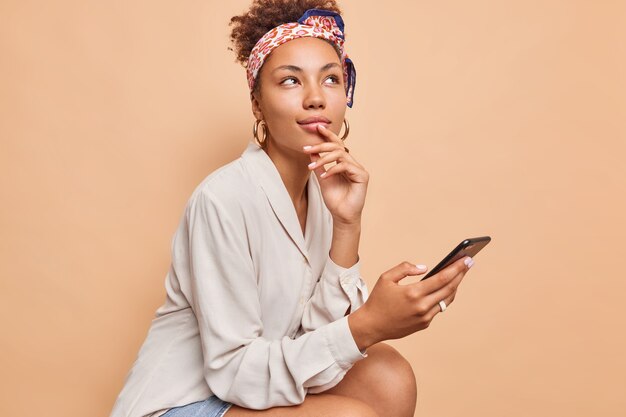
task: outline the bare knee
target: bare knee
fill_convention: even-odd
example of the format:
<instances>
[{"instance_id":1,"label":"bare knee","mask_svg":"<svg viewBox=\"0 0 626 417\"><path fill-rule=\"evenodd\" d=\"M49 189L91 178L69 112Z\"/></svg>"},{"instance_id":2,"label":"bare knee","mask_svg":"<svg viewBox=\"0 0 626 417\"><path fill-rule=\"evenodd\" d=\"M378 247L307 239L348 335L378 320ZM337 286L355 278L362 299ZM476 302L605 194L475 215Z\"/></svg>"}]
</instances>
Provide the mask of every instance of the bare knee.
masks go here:
<instances>
[{"instance_id":1,"label":"bare knee","mask_svg":"<svg viewBox=\"0 0 626 417\"><path fill-rule=\"evenodd\" d=\"M381 389L390 389L397 397L399 388L403 389L407 395L416 396L416 379L412 368L409 362L394 348L384 343L380 343L373 346L368 349L368 356L365 360L371 359L369 366L368 373L376 376L377 386Z\"/></svg>"},{"instance_id":2,"label":"bare knee","mask_svg":"<svg viewBox=\"0 0 626 417\"><path fill-rule=\"evenodd\" d=\"M397 350L386 344L380 343L368 348L368 357L362 361L364 366L361 370L369 388L369 396L376 399L372 405L380 414L385 410L395 416L413 416L417 400L417 384L411 365Z\"/></svg>"}]
</instances>

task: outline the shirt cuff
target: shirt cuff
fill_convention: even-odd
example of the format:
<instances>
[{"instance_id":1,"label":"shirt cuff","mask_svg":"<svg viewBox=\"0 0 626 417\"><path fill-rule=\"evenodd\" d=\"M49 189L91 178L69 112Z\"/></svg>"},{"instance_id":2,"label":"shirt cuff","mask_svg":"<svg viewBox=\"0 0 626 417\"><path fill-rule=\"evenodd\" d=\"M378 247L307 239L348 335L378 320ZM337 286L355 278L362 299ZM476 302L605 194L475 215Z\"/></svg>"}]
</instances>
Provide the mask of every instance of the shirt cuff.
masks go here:
<instances>
[{"instance_id":1,"label":"shirt cuff","mask_svg":"<svg viewBox=\"0 0 626 417\"><path fill-rule=\"evenodd\" d=\"M349 268L345 268L336 264L328 254L326 265L324 268L324 276L331 279L332 282L338 285L348 285L355 284L360 278L360 268L361 266L360 257L358 257L357 262Z\"/></svg>"},{"instance_id":2,"label":"shirt cuff","mask_svg":"<svg viewBox=\"0 0 626 417\"><path fill-rule=\"evenodd\" d=\"M341 368L348 369L357 361L367 357L367 353L360 351L352 335L348 322L348 316L345 316L331 323L326 326L326 330L327 344L331 353Z\"/></svg>"}]
</instances>

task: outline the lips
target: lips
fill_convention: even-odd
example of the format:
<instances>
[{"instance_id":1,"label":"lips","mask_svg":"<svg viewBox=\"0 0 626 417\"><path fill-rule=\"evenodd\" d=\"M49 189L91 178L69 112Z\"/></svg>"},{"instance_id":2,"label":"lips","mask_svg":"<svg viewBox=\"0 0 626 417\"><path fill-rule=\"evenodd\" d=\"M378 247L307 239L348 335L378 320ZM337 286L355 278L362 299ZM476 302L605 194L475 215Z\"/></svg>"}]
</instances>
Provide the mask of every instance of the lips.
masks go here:
<instances>
[{"instance_id":1,"label":"lips","mask_svg":"<svg viewBox=\"0 0 626 417\"><path fill-rule=\"evenodd\" d=\"M306 131L313 133L318 133L318 129L317 126L321 124L327 127L331 122L330 120L322 116L317 116L313 117L310 117L306 119L296 122Z\"/></svg>"},{"instance_id":2,"label":"lips","mask_svg":"<svg viewBox=\"0 0 626 417\"><path fill-rule=\"evenodd\" d=\"M319 123L323 123L328 124L332 122L328 119L322 116L316 116L314 117L310 117L306 119L298 121L298 124L304 124Z\"/></svg>"}]
</instances>

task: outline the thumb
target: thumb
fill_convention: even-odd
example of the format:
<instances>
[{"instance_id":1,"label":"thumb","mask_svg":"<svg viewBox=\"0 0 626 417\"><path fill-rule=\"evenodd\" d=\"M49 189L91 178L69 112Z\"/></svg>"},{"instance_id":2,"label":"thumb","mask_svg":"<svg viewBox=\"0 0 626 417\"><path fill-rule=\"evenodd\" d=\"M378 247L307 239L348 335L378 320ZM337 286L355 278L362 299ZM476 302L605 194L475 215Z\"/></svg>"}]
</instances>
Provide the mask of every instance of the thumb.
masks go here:
<instances>
[{"instance_id":1,"label":"thumb","mask_svg":"<svg viewBox=\"0 0 626 417\"><path fill-rule=\"evenodd\" d=\"M427 268L425 265L416 265L407 261L405 261L385 272L381 275L381 279L388 280L397 283L408 276L420 275L426 272Z\"/></svg>"}]
</instances>

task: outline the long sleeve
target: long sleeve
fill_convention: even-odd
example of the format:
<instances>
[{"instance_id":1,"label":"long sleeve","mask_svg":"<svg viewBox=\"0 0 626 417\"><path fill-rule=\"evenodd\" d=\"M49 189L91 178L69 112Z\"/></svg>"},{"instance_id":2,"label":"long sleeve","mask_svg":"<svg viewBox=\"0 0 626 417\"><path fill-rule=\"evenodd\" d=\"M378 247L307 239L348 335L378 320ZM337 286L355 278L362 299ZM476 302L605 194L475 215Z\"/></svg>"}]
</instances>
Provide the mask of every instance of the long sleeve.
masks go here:
<instances>
[{"instance_id":1,"label":"long sleeve","mask_svg":"<svg viewBox=\"0 0 626 417\"><path fill-rule=\"evenodd\" d=\"M360 275L360 258L351 268L344 268L338 265L328 256L320 278L316 284L312 297L306 303L302 320L302 327L305 332L312 331L324 325L339 319L345 315L346 311L350 313L359 308L367 300L368 292L366 284Z\"/></svg>"},{"instance_id":2,"label":"long sleeve","mask_svg":"<svg viewBox=\"0 0 626 417\"><path fill-rule=\"evenodd\" d=\"M219 201L206 187L187 205L186 216L188 235L175 243L187 247L174 249L173 253L188 258L178 260L183 264L188 263L190 282L186 295L197 319L203 357L203 375L211 391L221 399L251 409L264 409L276 406L301 404L310 389L324 390L338 383L353 363L363 357L352 338L346 317L342 316L294 339L285 336L278 340L263 339L263 326L256 274L249 247L244 216L232 202Z\"/></svg>"}]
</instances>

